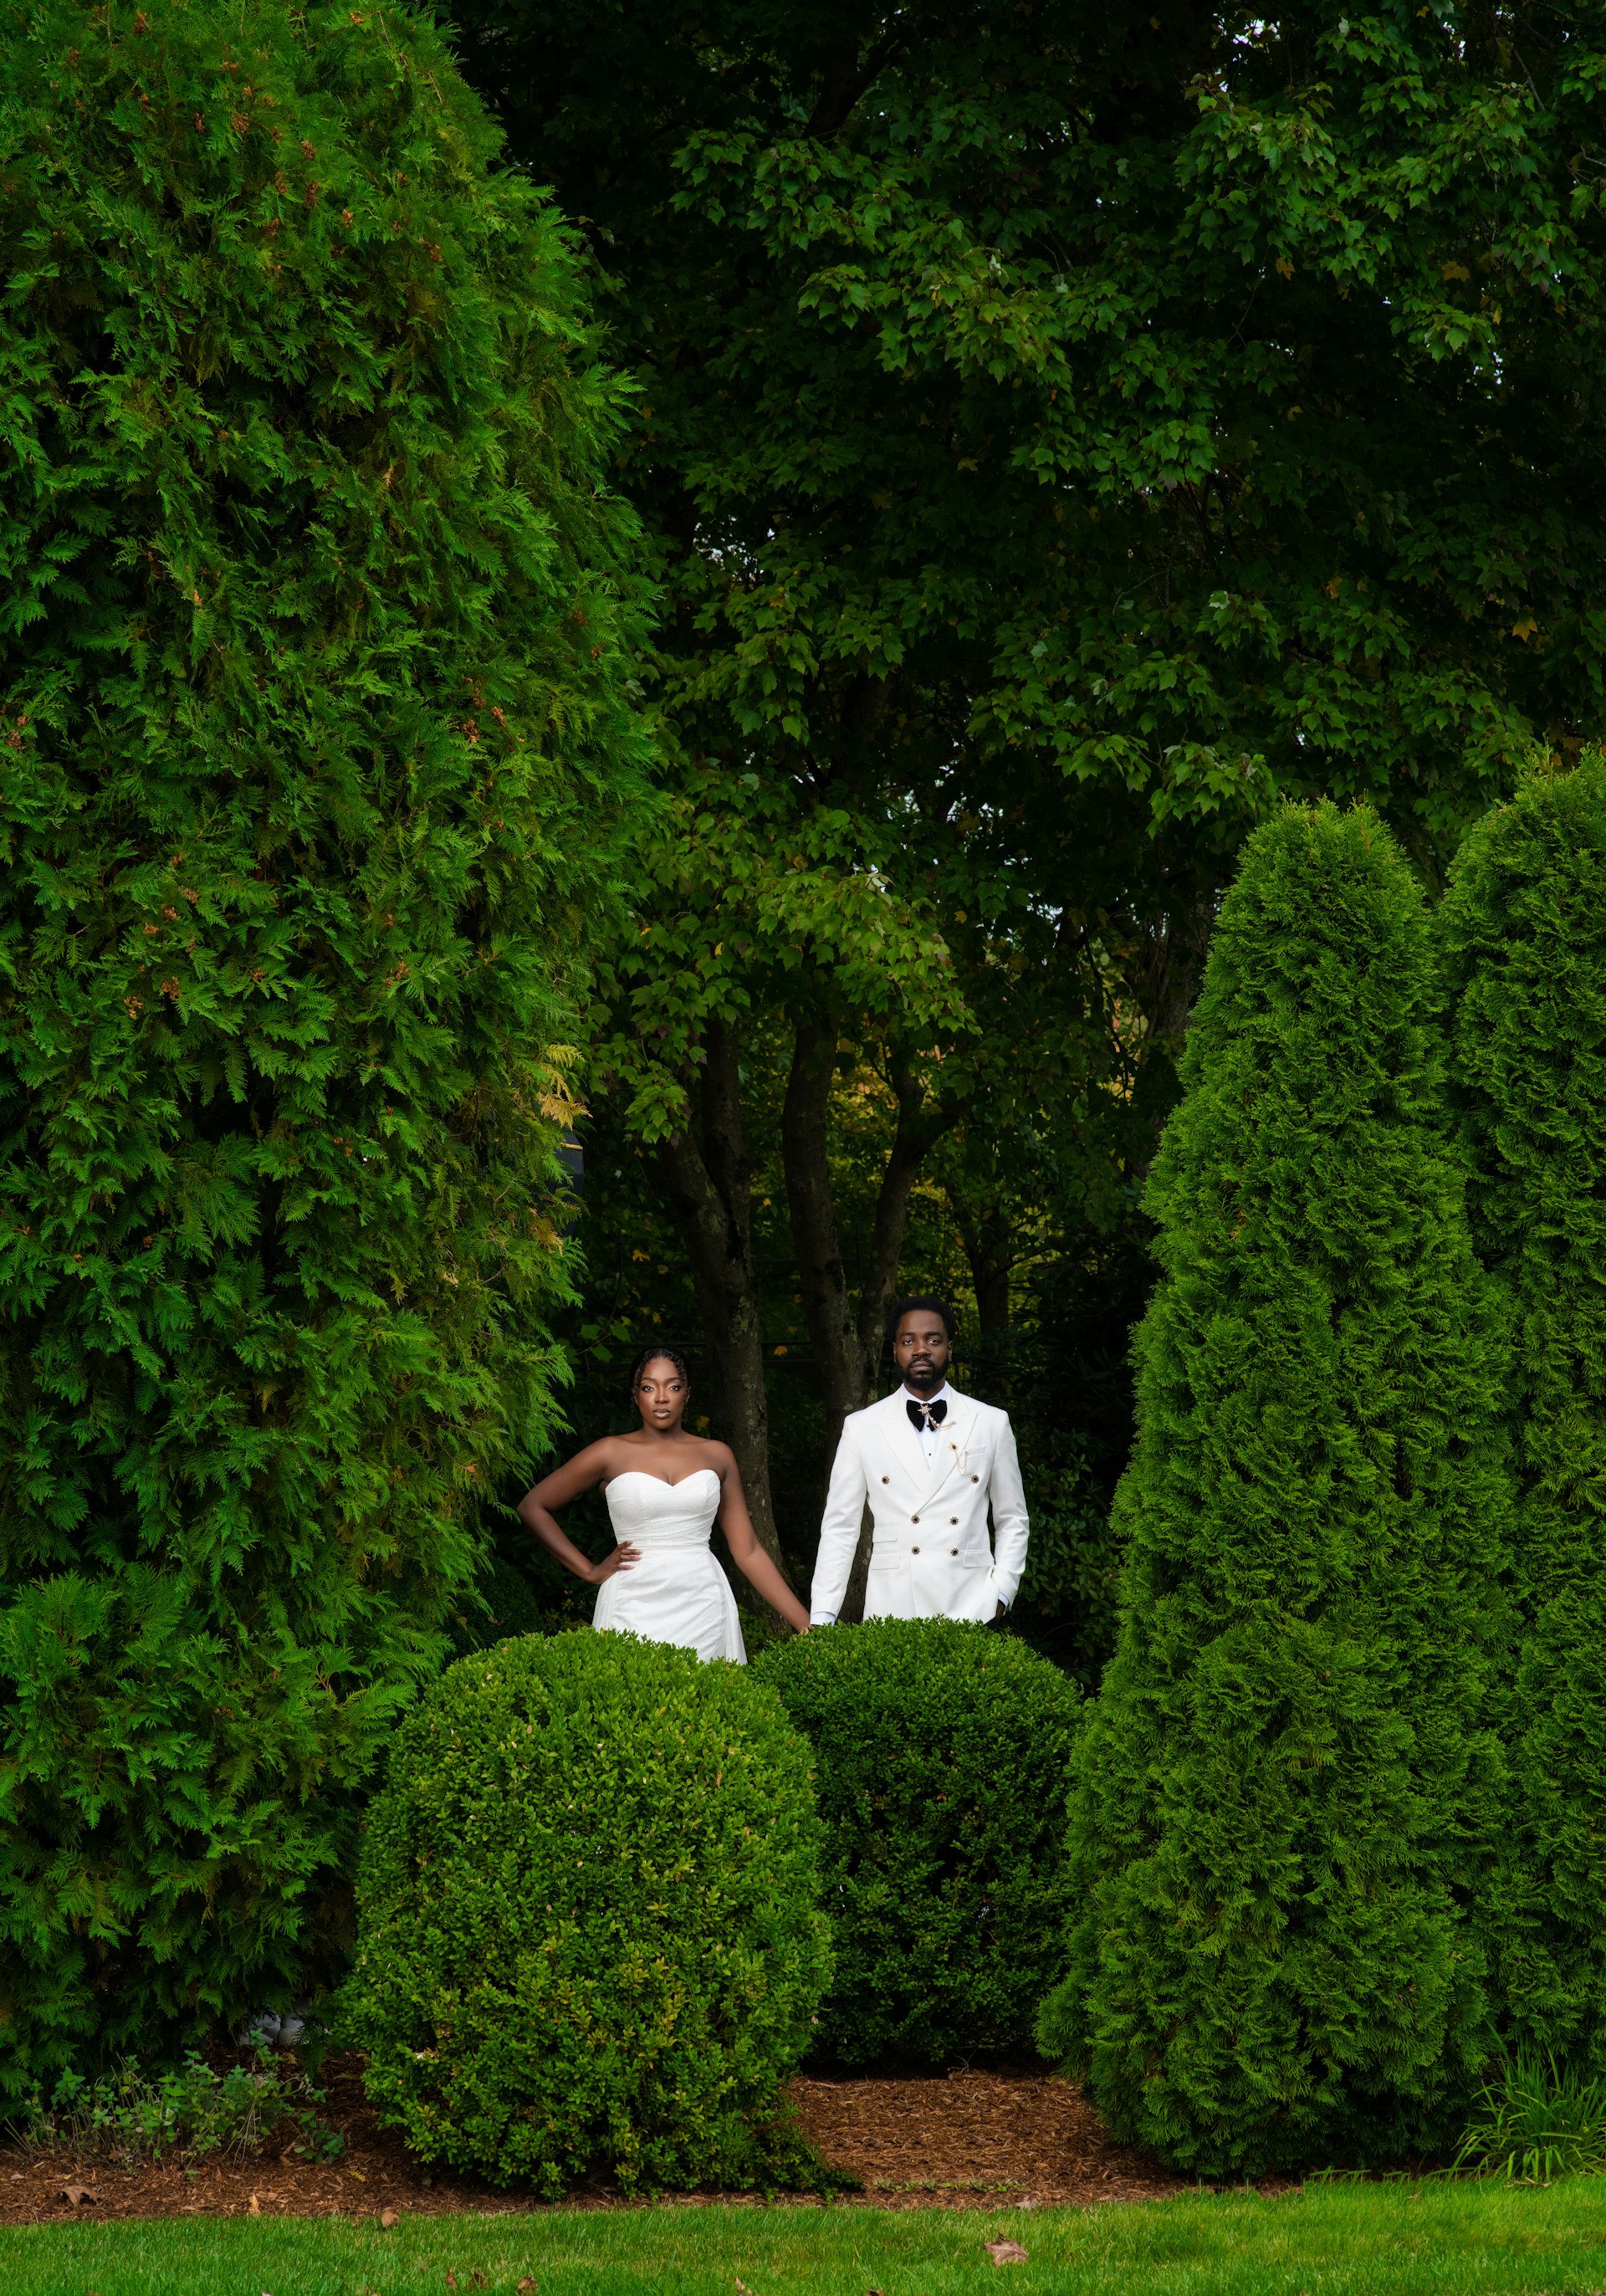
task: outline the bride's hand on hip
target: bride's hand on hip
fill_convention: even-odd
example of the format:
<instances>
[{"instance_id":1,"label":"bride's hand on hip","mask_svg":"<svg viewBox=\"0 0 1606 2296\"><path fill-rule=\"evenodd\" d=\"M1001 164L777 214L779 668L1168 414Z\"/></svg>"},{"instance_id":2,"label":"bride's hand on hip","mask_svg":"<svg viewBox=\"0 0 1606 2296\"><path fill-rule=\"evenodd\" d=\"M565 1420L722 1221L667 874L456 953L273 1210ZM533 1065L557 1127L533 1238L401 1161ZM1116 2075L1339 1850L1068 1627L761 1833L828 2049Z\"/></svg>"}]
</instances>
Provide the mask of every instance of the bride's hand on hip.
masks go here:
<instances>
[{"instance_id":1,"label":"bride's hand on hip","mask_svg":"<svg viewBox=\"0 0 1606 2296\"><path fill-rule=\"evenodd\" d=\"M587 1582L599 1587L617 1572L628 1570L640 1557L640 1549L631 1542L620 1542L603 1561L593 1566Z\"/></svg>"}]
</instances>

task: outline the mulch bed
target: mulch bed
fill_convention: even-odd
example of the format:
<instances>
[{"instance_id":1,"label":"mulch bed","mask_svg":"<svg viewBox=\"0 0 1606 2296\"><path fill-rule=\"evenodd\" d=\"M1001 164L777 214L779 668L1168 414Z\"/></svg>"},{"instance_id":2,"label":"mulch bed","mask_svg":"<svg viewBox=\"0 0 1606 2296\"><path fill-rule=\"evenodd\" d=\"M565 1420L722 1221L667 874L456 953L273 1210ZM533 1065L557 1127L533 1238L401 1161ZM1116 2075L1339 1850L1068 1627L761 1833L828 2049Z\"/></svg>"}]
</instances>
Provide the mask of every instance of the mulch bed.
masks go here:
<instances>
[{"instance_id":1,"label":"mulch bed","mask_svg":"<svg viewBox=\"0 0 1606 2296\"><path fill-rule=\"evenodd\" d=\"M863 2179L864 2193L847 2197L884 2207L988 2206L1146 2199L1180 2189L1180 2183L1139 2152L1111 2144L1077 2088L1049 2074L966 2071L930 2078L798 2079L792 2091L801 2123L828 2162ZM326 2062L321 2079L329 2099L322 2117L344 2133L348 2148L339 2162L321 2166L262 2155L243 2165L138 2167L0 2148L0 2223L212 2215L380 2216L510 2213L542 2205L470 2177L425 2174L393 2136L380 2129L362 2094L357 2059ZM571 2194L569 2205L632 2206L601 2182ZM66 2187L83 2186L93 2198L70 2201ZM685 2205L731 2195L686 2195Z\"/></svg>"},{"instance_id":2,"label":"mulch bed","mask_svg":"<svg viewBox=\"0 0 1606 2296\"><path fill-rule=\"evenodd\" d=\"M796 2079L792 2092L801 2122L824 2158L833 2166L852 2170L864 2182L864 2199L883 2205L1005 2205L1151 2199L1184 2188L1183 2182L1140 2151L1112 2144L1094 2110L1073 2084L1037 2071L1010 2075L979 2070L915 2079Z\"/></svg>"}]
</instances>

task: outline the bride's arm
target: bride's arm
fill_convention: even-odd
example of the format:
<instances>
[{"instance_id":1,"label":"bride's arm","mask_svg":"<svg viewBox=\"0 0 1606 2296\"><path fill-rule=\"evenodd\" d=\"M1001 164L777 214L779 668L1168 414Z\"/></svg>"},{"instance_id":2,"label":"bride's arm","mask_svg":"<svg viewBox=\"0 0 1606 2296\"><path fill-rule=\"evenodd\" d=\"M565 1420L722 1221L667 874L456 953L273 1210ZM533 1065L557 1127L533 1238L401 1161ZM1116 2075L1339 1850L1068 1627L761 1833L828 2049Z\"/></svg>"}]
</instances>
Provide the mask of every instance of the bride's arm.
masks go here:
<instances>
[{"instance_id":1,"label":"bride's arm","mask_svg":"<svg viewBox=\"0 0 1606 2296\"><path fill-rule=\"evenodd\" d=\"M719 1471L722 1486L722 1498L717 1520L724 1531L733 1560L758 1593L799 1633L808 1632L808 1612L791 1590L776 1565L759 1543L750 1520L739 1471L733 1454L720 1446L723 1456Z\"/></svg>"},{"instance_id":2,"label":"bride's arm","mask_svg":"<svg viewBox=\"0 0 1606 2296\"><path fill-rule=\"evenodd\" d=\"M617 1571L628 1569L639 1556L639 1549L628 1543L619 1544L601 1563L593 1563L568 1538L552 1512L607 1480L610 1447L605 1440L590 1446L525 1493L515 1512L559 1562L586 1584L600 1585Z\"/></svg>"}]
</instances>

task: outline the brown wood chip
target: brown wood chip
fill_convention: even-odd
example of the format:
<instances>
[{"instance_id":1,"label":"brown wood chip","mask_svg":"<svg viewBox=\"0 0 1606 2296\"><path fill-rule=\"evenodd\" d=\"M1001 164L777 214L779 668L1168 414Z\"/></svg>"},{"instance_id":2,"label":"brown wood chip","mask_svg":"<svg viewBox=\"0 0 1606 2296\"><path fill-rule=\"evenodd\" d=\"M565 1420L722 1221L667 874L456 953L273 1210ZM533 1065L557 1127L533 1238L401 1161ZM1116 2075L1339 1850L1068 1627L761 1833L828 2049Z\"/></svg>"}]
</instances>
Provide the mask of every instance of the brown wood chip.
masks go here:
<instances>
[{"instance_id":1,"label":"brown wood chip","mask_svg":"<svg viewBox=\"0 0 1606 2296\"><path fill-rule=\"evenodd\" d=\"M828 2162L863 2179L864 2202L884 2208L1011 2209L1031 2205L1157 2197L1183 2187L1142 2152L1111 2144L1094 2110L1072 2084L1038 2070L890 2078L798 2078L791 2091L803 2130ZM361 2060L343 2054L326 2060L319 2079L329 2097L323 2116L343 2135L347 2150L338 2161L212 2159L189 2169L172 2159L129 2170L95 2157L44 2156L22 2147L0 2148L0 2224L58 2220L63 2202L115 2220L196 2215L373 2218L381 2201L381 2225L408 2216L507 2214L541 2207L529 2197L496 2191L481 2179L438 2171L409 2155L394 2133L381 2129L363 2092ZM610 2209L627 2205L610 2179L596 2177L570 2196L567 2205ZM720 2195L687 2195L685 2206ZM272 2187L259 2181L271 2167Z\"/></svg>"}]
</instances>

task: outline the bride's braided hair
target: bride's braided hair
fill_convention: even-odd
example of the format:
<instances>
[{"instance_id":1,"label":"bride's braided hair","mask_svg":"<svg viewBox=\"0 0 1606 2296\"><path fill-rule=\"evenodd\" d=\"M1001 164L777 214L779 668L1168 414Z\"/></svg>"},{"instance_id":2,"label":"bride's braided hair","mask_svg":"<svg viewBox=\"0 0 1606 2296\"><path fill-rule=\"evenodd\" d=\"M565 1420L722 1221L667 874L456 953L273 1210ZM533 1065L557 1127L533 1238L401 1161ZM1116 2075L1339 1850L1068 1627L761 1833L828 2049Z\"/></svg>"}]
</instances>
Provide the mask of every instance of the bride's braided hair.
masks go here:
<instances>
[{"instance_id":1,"label":"bride's braided hair","mask_svg":"<svg viewBox=\"0 0 1606 2296\"><path fill-rule=\"evenodd\" d=\"M692 1384L689 1368L684 1356L674 1347L662 1344L654 1344L643 1349L635 1359L629 1375L628 1396L630 1402L634 1406L644 1372L652 1362L662 1359L671 1362L689 1393Z\"/></svg>"}]
</instances>

